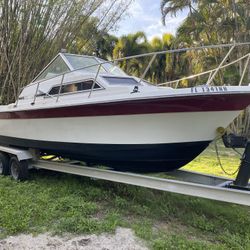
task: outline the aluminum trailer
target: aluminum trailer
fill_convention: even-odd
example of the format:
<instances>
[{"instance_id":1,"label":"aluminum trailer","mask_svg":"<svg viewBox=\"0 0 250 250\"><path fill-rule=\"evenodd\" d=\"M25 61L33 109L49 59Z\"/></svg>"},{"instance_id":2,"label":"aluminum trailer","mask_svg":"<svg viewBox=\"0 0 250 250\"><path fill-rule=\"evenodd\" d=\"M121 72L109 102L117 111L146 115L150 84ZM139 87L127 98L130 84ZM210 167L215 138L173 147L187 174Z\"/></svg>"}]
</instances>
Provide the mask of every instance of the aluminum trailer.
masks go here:
<instances>
[{"instance_id":1,"label":"aluminum trailer","mask_svg":"<svg viewBox=\"0 0 250 250\"><path fill-rule=\"evenodd\" d=\"M32 168L45 169L82 176L90 177L110 181L127 184L159 190L198 197L227 202L250 206L250 187L249 183L250 171L250 143L246 148L245 152L246 152L245 156L240 167L239 173L236 180L208 175L206 175L195 172L179 170L167 173L170 178L161 178L125 172L121 172L79 165L78 162L62 162L45 160L41 160L36 151L31 149L29 150L11 147L0 146L0 174L5 175L10 175L16 180L25 180L28 176L28 170Z\"/></svg>"}]
</instances>

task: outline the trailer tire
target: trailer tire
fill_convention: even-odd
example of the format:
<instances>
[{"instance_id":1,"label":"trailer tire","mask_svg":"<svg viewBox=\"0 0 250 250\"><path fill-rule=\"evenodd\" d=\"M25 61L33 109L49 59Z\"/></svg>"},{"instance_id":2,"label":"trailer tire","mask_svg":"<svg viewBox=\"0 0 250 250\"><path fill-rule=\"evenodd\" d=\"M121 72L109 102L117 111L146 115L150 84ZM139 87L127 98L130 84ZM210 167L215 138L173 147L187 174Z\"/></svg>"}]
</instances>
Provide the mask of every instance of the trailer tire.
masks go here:
<instances>
[{"instance_id":1,"label":"trailer tire","mask_svg":"<svg viewBox=\"0 0 250 250\"><path fill-rule=\"evenodd\" d=\"M9 161L9 156L5 153L0 152L0 175L8 175L10 174Z\"/></svg>"},{"instance_id":2,"label":"trailer tire","mask_svg":"<svg viewBox=\"0 0 250 250\"><path fill-rule=\"evenodd\" d=\"M10 171L11 175L14 180L18 180L22 181L27 179L28 177L28 162L25 160L19 161L16 156L12 156L10 160Z\"/></svg>"}]
</instances>

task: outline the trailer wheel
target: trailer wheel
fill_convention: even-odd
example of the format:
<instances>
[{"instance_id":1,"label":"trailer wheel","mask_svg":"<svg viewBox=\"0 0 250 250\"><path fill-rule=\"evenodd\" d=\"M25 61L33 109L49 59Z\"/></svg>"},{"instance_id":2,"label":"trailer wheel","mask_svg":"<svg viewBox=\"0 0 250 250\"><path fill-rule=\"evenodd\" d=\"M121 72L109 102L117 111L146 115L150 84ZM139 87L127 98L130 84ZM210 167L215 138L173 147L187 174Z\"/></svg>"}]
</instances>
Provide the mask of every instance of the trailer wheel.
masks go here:
<instances>
[{"instance_id":1,"label":"trailer wheel","mask_svg":"<svg viewBox=\"0 0 250 250\"><path fill-rule=\"evenodd\" d=\"M16 156L12 157L11 156L10 163L10 172L13 179L22 181L27 179L28 177L28 162L25 160L19 161Z\"/></svg>"},{"instance_id":2,"label":"trailer wheel","mask_svg":"<svg viewBox=\"0 0 250 250\"><path fill-rule=\"evenodd\" d=\"M9 156L7 154L0 152L0 175L8 175L10 174L9 161Z\"/></svg>"}]
</instances>

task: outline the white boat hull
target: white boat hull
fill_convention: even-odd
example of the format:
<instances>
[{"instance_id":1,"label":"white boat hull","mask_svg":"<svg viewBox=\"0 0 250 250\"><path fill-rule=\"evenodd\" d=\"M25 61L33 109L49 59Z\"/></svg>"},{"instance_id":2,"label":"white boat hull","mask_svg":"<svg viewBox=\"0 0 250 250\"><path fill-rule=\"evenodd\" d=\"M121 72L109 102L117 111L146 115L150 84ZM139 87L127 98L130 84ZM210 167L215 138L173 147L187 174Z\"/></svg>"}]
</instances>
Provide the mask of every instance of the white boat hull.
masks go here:
<instances>
[{"instance_id":1,"label":"white boat hull","mask_svg":"<svg viewBox=\"0 0 250 250\"><path fill-rule=\"evenodd\" d=\"M151 172L168 171L179 168L192 160L206 148L216 135L216 127L224 127L238 115L240 111L219 111L215 112L189 112L154 114L105 116L89 117L30 119L18 119L14 121L10 119L0 119L0 141L3 144L28 148L38 148L44 153L51 153L74 159L83 160L90 164L103 164L108 165L122 171L129 170L137 172Z\"/></svg>"},{"instance_id":2,"label":"white boat hull","mask_svg":"<svg viewBox=\"0 0 250 250\"><path fill-rule=\"evenodd\" d=\"M149 144L176 143L206 141L212 141L216 135L216 128L221 127L226 127L241 111L215 111L213 112L188 112L157 114L131 115L104 116L90 117L58 118L32 119L19 119L14 121L11 119L0 120L0 135L16 138L52 142L103 144Z\"/></svg>"}]
</instances>

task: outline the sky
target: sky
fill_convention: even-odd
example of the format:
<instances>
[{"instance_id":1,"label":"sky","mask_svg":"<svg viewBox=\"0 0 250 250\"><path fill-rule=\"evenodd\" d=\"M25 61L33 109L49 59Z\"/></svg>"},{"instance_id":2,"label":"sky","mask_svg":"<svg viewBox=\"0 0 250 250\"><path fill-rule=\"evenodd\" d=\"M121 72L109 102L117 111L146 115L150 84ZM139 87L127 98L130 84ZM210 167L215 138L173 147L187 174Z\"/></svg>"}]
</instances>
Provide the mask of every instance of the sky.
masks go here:
<instances>
[{"instance_id":1,"label":"sky","mask_svg":"<svg viewBox=\"0 0 250 250\"><path fill-rule=\"evenodd\" d=\"M187 11L185 11L178 13L177 17L173 17L169 16L166 19L166 23L165 27L162 23L160 5L161 0L134 0L128 9L128 13L118 25L118 30L111 32L115 35L119 37L122 35L125 35L129 33L134 33L138 31L142 31L146 33L148 39L150 40L154 37L157 36L161 37L163 33L170 33L175 34L177 28L187 16Z\"/></svg>"}]
</instances>

